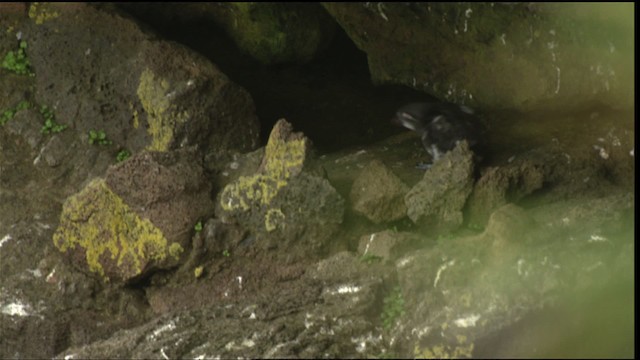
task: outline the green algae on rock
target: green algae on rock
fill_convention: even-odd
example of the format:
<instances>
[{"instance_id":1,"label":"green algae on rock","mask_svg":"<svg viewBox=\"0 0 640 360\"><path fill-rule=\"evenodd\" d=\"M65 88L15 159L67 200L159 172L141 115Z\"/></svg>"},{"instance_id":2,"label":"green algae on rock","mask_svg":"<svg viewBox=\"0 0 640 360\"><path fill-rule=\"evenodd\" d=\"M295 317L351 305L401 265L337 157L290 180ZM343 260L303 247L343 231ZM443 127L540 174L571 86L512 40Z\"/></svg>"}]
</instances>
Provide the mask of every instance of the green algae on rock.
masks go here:
<instances>
[{"instance_id":1,"label":"green algae on rock","mask_svg":"<svg viewBox=\"0 0 640 360\"><path fill-rule=\"evenodd\" d=\"M335 24L321 7L314 4L289 4L246 2L214 5L209 12L216 21L221 24L242 50L264 64L273 64L291 62L303 63L312 59L328 45L333 36Z\"/></svg>"},{"instance_id":2,"label":"green algae on rock","mask_svg":"<svg viewBox=\"0 0 640 360\"><path fill-rule=\"evenodd\" d=\"M127 280L141 275L151 262L178 261L184 248L178 243L169 243L161 231L148 220L140 217L117 195L108 188L103 179L94 179L83 190L67 199L63 207L60 224L53 237L54 245L62 252L69 254L76 266L86 269L101 276L107 282L114 280Z\"/></svg>"}]
</instances>

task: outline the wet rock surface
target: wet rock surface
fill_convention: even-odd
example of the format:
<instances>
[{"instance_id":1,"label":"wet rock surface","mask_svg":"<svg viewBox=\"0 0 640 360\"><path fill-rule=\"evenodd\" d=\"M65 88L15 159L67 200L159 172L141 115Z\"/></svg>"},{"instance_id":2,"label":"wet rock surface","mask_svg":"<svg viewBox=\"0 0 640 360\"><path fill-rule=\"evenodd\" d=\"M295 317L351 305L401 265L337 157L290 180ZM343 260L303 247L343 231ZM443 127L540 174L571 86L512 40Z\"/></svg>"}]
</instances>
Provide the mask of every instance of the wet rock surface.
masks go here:
<instances>
[{"instance_id":1,"label":"wet rock surface","mask_svg":"<svg viewBox=\"0 0 640 360\"><path fill-rule=\"evenodd\" d=\"M617 283L620 277L628 276L614 270L622 247L609 251L597 244L598 240L608 242L593 233L598 227L589 227L588 233L579 238L568 237L562 229L534 221L524 210L510 204L495 210L483 234L440 243L435 249L416 252L396 263L403 290L421 292L405 297L425 302L415 304L417 319L408 329L402 329L416 346L414 355L420 357L458 357L477 356L473 344L482 343L504 329L512 328L512 323L541 309L552 308L557 301L566 301L565 296L579 296L585 289L578 278L582 276L593 276L592 286L604 286L609 281ZM557 207L542 206L536 210L560 217ZM423 285L419 285L414 276L418 273L425 274ZM552 351L549 347L531 351ZM629 204L618 209L623 212L629 208ZM571 234L581 233L578 229L573 228ZM563 213L569 209L560 204ZM594 269L604 266L602 273ZM576 316L571 311L564 316ZM440 301L447 306L435 305ZM597 254L598 260L590 257ZM437 307L443 310L434 312Z\"/></svg>"},{"instance_id":2,"label":"wet rock surface","mask_svg":"<svg viewBox=\"0 0 640 360\"><path fill-rule=\"evenodd\" d=\"M273 133L266 146L249 153L256 145L254 106L248 94L191 49L155 37L151 28L115 10L112 5L0 4L0 61L25 38L34 76L16 74L3 65L0 73L0 233L0 358L162 358L299 357L307 358L500 357L633 357L634 181L634 131L629 112L600 108L571 113L487 113L492 160L471 170L466 151L459 147L426 172L415 167L426 155L418 137L412 134L375 133L397 107L345 85L353 74L347 69L328 83L323 71L287 82L296 73L286 68L266 68L276 81L257 77L268 97L275 118L261 117L264 125L281 118L296 97L309 116L291 116L266 131ZM421 197L413 205L426 220L415 224L409 216L376 223L343 204L373 159L394 176ZM142 241L133 253L151 258L124 256L119 267L102 267L114 277L108 284L87 267L86 252L61 252L58 246L73 237L86 239L80 225L93 221L89 235L109 239L121 250L127 236L139 240L156 233L182 247L178 260ZM309 142L327 134L335 152L315 156ZM257 74L240 58L236 59L245 81ZM48 120L69 126L60 132L42 131ZM368 6L395 21L386 4ZM119 265L109 249L98 260ZM386 140L360 147L347 147L375 137ZM215 49L235 58L222 40ZM105 130L105 138L91 137L87 130ZM221 198L239 207L224 210ZM144 149L166 146L165 151L148 152ZM40 106L48 105L55 116L51 117ZM335 56L344 64L345 51ZM134 154L126 160L124 147ZM73 236L60 236L66 228ZM324 135L308 129L325 129Z\"/></svg>"},{"instance_id":3,"label":"wet rock surface","mask_svg":"<svg viewBox=\"0 0 640 360\"><path fill-rule=\"evenodd\" d=\"M625 78L633 72L628 52L615 44L631 44L630 29L623 31L620 25L629 26L633 23L629 16L630 8L614 8L593 4L579 9L561 4L507 4L495 3L461 4L398 4L372 3L350 4L325 3L324 6L361 50L366 51L372 79L379 83L400 83L430 93L439 98L480 108L509 108L523 111L540 109L553 110L579 109L594 101L617 107L628 107L632 98L627 91L630 85ZM609 17L594 21L603 12L608 12Z\"/></svg>"}]
</instances>

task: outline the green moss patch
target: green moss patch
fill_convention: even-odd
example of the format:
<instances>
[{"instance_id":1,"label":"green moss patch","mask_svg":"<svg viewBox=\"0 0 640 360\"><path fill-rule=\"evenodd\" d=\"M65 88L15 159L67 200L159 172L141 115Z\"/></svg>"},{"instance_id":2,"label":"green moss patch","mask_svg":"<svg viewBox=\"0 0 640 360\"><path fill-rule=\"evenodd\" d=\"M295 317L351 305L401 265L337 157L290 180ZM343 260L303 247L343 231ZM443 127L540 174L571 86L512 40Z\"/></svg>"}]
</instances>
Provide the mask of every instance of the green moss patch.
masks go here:
<instances>
[{"instance_id":1,"label":"green moss patch","mask_svg":"<svg viewBox=\"0 0 640 360\"><path fill-rule=\"evenodd\" d=\"M19 75L33 75L30 68L31 64L26 54L27 42L23 40L24 41L20 41L18 49L14 51L9 51L5 56L2 62L2 68L4 68Z\"/></svg>"}]
</instances>

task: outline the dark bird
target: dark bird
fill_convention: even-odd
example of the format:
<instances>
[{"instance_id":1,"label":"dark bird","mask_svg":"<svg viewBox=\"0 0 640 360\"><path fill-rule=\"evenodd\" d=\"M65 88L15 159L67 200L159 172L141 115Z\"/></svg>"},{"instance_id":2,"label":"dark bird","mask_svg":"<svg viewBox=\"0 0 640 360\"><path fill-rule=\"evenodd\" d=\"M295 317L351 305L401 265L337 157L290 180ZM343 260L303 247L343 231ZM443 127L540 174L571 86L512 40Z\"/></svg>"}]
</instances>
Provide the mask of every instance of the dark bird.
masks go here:
<instances>
[{"instance_id":1,"label":"dark bird","mask_svg":"<svg viewBox=\"0 0 640 360\"><path fill-rule=\"evenodd\" d=\"M483 136L484 129L480 121L475 115L471 108L450 103L438 102L430 103L411 103L398 109L392 122L414 131L420 134L423 146L431 156L434 162L441 158L445 153L453 149L461 140L466 140L478 158L482 158Z\"/></svg>"}]
</instances>

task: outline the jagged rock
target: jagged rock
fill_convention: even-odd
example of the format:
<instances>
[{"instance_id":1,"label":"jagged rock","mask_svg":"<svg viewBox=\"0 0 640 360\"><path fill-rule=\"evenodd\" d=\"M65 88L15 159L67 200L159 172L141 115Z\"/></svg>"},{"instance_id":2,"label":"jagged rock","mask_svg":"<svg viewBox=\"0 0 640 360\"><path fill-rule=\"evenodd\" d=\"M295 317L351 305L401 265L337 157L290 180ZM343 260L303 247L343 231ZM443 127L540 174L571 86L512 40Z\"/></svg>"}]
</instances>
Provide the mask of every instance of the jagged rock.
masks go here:
<instances>
[{"instance_id":1,"label":"jagged rock","mask_svg":"<svg viewBox=\"0 0 640 360\"><path fill-rule=\"evenodd\" d=\"M414 223L446 230L453 230L463 224L463 209L473 186L473 172L474 168L473 155L468 146L467 142L463 141L453 150L447 153L443 158L438 161L425 173L423 178L406 194L405 199L409 217Z\"/></svg>"},{"instance_id":2,"label":"jagged rock","mask_svg":"<svg viewBox=\"0 0 640 360\"><path fill-rule=\"evenodd\" d=\"M310 154L310 141L300 133L292 133L292 126L282 118L274 127L265 150L265 155L258 172L252 176L242 176L236 181L226 186L221 193L218 202L218 216L225 218L232 218L261 237L260 245L267 248L285 248L295 243L303 243L313 252L323 248L327 241L342 221L344 210L344 201L327 180L315 175L313 171L307 171Z\"/></svg>"},{"instance_id":3,"label":"jagged rock","mask_svg":"<svg viewBox=\"0 0 640 360\"><path fill-rule=\"evenodd\" d=\"M404 197L409 189L398 177L379 160L374 160L367 165L361 172L354 182L350 194L350 198L354 211L362 214L375 223L394 221L406 216L407 209L404 203Z\"/></svg>"},{"instance_id":4,"label":"jagged rock","mask_svg":"<svg viewBox=\"0 0 640 360\"><path fill-rule=\"evenodd\" d=\"M544 179L544 170L542 166L530 161L517 159L515 162L499 167L491 167L486 170L475 185L472 193L469 199L468 212L469 223L475 226L484 225L491 213L499 207L509 202L517 202L534 191L542 188Z\"/></svg>"},{"instance_id":5,"label":"jagged rock","mask_svg":"<svg viewBox=\"0 0 640 360\"><path fill-rule=\"evenodd\" d=\"M190 247L190 235L194 225L199 218L204 218L212 212L213 204L209 197L210 185L205 180L202 169L194 164L192 156L183 151L170 153L160 152L142 152L125 162L110 168L105 180L98 178L89 183L83 190L67 199L63 207L60 224L53 237L55 246L69 257L76 267L98 275L106 282L127 282L141 277L155 269L172 267L183 261L183 252Z\"/></svg>"},{"instance_id":6,"label":"jagged rock","mask_svg":"<svg viewBox=\"0 0 640 360\"><path fill-rule=\"evenodd\" d=\"M498 166L484 169L482 175L475 185L468 202L467 213L469 224L475 227L482 227L491 213L499 207L509 202L518 203L525 201L537 204L549 204L559 201L565 201L580 197L585 193L596 194L604 198L615 190L615 184L627 184L635 178L632 169L633 159L625 148L631 147L627 132L611 130L605 137L595 140L593 149L587 144L579 148L554 141L550 144L533 149L513 157L508 163Z\"/></svg>"}]
</instances>

